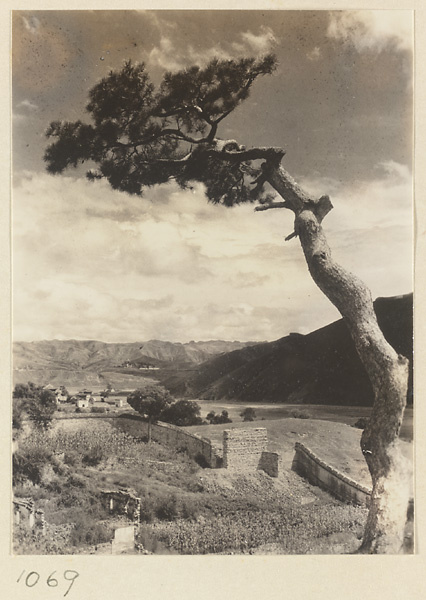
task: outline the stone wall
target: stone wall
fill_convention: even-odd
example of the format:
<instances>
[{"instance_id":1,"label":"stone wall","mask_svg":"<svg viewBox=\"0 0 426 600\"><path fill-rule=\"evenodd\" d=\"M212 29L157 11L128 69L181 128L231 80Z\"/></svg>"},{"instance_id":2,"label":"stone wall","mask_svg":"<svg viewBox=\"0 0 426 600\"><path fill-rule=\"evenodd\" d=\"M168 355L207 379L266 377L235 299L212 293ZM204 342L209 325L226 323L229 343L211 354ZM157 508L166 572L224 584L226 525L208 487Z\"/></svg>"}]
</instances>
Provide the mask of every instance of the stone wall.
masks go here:
<instances>
[{"instance_id":1,"label":"stone wall","mask_svg":"<svg viewBox=\"0 0 426 600\"><path fill-rule=\"evenodd\" d=\"M296 442L295 447L295 453L292 465L292 469L305 478L311 483L324 489L342 501L369 506L371 489L361 485L355 481L341 473L337 470L323 461L309 449L301 443Z\"/></svg>"},{"instance_id":2,"label":"stone wall","mask_svg":"<svg viewBox=\"0 0 426 600\"><path fill-rule=\"evenodd\" d=\"M241 471L253 471L258 469L263 453L267 451L267 431L265 428L241 429L237 428L223 431L223 468Z\"/></svg>"},{"instance_id":3,"label":"stone wall","mask_svg":"<svg viewBox=\"0 0 426 600\"><path fill-rule=\"evenodd\" d=\"M217 468L222 464L222 459L219 453L213 446L212 441L197 434L193 434L179 427L166 423L159 422L152 425L152 439L157 442L177 449L186 451L191 457L204 462L206 467ZM148 432L148 424L141 419L130 418L122 420L126 422L125 430L131 435L136 438L146 437Z\"/></svg>"},{"instance_id":4,"label":"stone wall","mask_svg":"<svg viewBox=\"0 0 426 600\"><path fill-rule=\"evenodd\" d=\"M268 452L264 451L261 455L260 461L258 467L258 469L262 470L272 477L278 477L281 464L281 458L279 454L274 452Z\"/></svg>"}]
</instances>

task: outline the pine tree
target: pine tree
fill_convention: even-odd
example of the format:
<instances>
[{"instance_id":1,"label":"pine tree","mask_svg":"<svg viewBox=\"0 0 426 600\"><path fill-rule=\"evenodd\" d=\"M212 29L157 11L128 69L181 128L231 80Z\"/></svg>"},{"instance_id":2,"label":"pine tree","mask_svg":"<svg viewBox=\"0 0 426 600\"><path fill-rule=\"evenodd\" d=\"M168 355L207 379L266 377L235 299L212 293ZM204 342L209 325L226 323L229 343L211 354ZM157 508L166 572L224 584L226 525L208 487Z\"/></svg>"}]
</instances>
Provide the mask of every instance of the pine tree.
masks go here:
<instances>
[{"instance_id":1,"label":"pine tree","mask_svg":"<svg viewBox=\"0 0 426 600\"><path fill-rule=\"evenodd\" d=\"M341 313L349 329L360 357L370 378L375 397L371 418L362 435L361 446L372 477L373 487L371 503L361 551L373 553L395 553L401 550L409 495L406 467L398 447L398 435L406 403L408 372L408 360L397 354L386 341L377 323L370 292L363 282L334 261L322 227L322 221L333 207L327 194L315 199L301 189L281 164L285 152L281 147L244 147L234 140L223 140L218 137L219 125L249 96L252 85L260 77L271 74L276 66L275 56L269 55L260 58L245 58L238 60L213 60L205 67L194 66L177 72L166 72L156 91L143 65L126 62L120 71L112 72L91 89L87 110L92 120L91 125L80 122L52 122L46 134L53 140L44 156L49 173L61 173L66 169L87 162L95 166L86 173L89 179L105 178L114 189L138 195L146 188L173 179L183 188L202 182L209 202L231 206L246 202L257 202L256 210L284 208L294 212L294 231L286 239L299 238L312 279Z\"/></svg>"}]
</instances>

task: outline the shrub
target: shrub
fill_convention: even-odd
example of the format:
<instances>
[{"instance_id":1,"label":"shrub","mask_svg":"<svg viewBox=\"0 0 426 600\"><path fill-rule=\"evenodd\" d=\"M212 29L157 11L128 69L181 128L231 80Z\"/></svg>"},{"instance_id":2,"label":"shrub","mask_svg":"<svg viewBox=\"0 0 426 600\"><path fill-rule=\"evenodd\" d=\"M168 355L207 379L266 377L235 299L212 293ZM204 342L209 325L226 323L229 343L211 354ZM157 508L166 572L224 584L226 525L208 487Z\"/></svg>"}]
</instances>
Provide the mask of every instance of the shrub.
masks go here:
<instances>
[{"instance_id":1,"label":"shrub","mask_svg":"<svg viewBox=\"0 0 426 600\"><path fill-rule=\"evenodd\" d=\"M95 447L93 448L92 448L83 456L82 461L85 465L90 466L97 466L103 459L104 458L102 450L100 447Z\"/></svg>"},{"instance_id":2,"label":"shrub","mask_svg":"<svg viewBox=\"0 0 426 600\"><path fill-rule=\"evenodd\" d=\"M81 458L80 454L78 452L71 450L70 450L64 453L64 463L67 465L71 466L75 466L80 462Z\"/></svg>"},{"instance_id":3,"label":"shrub","mask_svg":"<svg viewBox=\"0 0 426 600\"><path fill-rule=\"evenodd\" d=\"M156 515L156 511L154 503L151 498L145 498L143 502L141 503L140 516L141 521L146 523L150 523L154 521Z\"/></svg>"},{"instance_id":4,"label":"shrub","mask_svg":"<svg viewBox=\"0 0 426 600\"><path fill-rule=\"evenodd\" d=\"M46 488L49 492L57 494L61 494L62 490L61 482L57 479L56 478L51 480L51 481L47 483Z\"/></svg>"},{"instance_id":5,"label":"shrub","mask_svg":"<svg viewBox=\"0 0 426 600\"><path fill-rule=\"evenodd\" d=\"M185 426L198 425L202 423L202 420L200 416L200 407L196 402L187 400L179 400L166 407L159 417L160 420L169 423L179 426Z\"/></svg>"},{"instance_id":6,"label":"shrub","mask_svg":"<svg viewBox=\"0 0 426 600\"><path fill-rule=\"evenodd\" d=\"M21 398L14 395L13 399L12 408L12 425L13 429L18 431L22 429L23 422L26 412L26 404L25 400Z\"/></svg>"},{"instance_id":7,"label":"shrub","mask_svg":"<svg viewBox=\"0 0 426 600\"><path fill-rule=\"evenodd\" d=\"M198 503L192 499L186 498L181 500L180 513L180 517L186 519L193 520L197 519L199 514L199 510Z\"/></svg>"},{"instance_id":8,"label":"shrub","mask_svg":"<svg viewBox=\"0 0 426 600\"><path fill-rule=\"evenodd\" d=\"M68 476L67 483L70 487L82 488L86 487L86 479L80 475L76 474L72 474Z\"/></svg>"},{"instance_id":9,"label":"shrub","mask_svg":"<svg viewBox=\"0 0 426 600\"><path fill-rule=\"evenodd\" d=\"M82 492L78 490L74 489L64 490L60 496L57 501L58 507L71 508L74 506L78 506L84 504L84 497L82 497Z\"/></svg>"},{"instance_id":10,"label":"shrub","mask_svg":"<svg viewBox=\"0 0 426 600\"><path fill-rule=\"evenodd\" d=\"M51 535L44 536L39 532L35 530L29 530L20 524L13 529L13 550L14 554L29 555L40 555L53 554L57 555L64 554L71 554L71 549L67 547L67 543L63 536Z\"/></svg>"},{"instance_id":11,"label":"shrub","mask_svg":"<svg viewBox=\"0 0 426 600\"><path fill-rule=\"evenodd\" d=\"M364 417L360 417L354 424L353 427L361 429L365 429L365 426L366 428L368 422L368 418Z\"/></svg>"},{"instance_id":12,"label":"shrub","mask_svg":"<svg viewBox=\"0 0 426 600\"><path fill-rule=\"evenodd\" d=\"M180 516L180 511L177 496L174 494L172 494L162 499L156 508L156 516L161 520L172 521L176 519Z\"/></svg>"},{"instance_id":13,"label":"shrub","mask_svg":"<svg viewBox=\"0 0 426 600\"><path fill-rule=\"evenodd\" d=\"M28 480L35 484L42 484L43 472L46 466L50 466L52 462L52 454L49 450L37 447L35 447L30 450L18 451L13 454L13 485Z\"/></svg>"},{"instance_id":14,"label":"shrub","mask_svg":"<svg viewBox=\"0 0 426 600\"><path fill-rule=\"evenodd\" d=\"M207 422L208 420L210 424L218 424L231 423L232 421L233 420L229 418L229 414L227 410L223 410L221 414L220 415L216 415L215 411L210 411L206 416Z\"/></svg>"},{"instance_id":15,"label":"shrub","mask_svg":"<svg viewBox=\"0 0 426 600\"><path fill-rule=\"evenodd\" d=\"M251 407L246 407L240 414L240 415L243 419L244 422L250 422L255 420L256 418L256 414L255 409Z\"/></svg>"},{"instance_id":16,"label":"shrub","mask_svg":"<svg viewBox=\"0 0 426 600\"><path fill-rule=\"evenodd\" d=\"M106 411L105 407L93 406L91 408L91 413L105 413Z\"/></svg>"},{"instance_id":17,"label":"shrub","mask_svg":"<svg viewBox=\"0 0 426 600\"><path fill-rule=\"evenodd\" d=\"M307 419L311 418L311 414L307 411L297 410L299 409L294 409L289 411L288 410L288 415L290 418L303 419Z\"/></svg>"},{"instance_id":18,"label":"shrub","mask_svg":"<svg viewBox=\"0 0 426 600\"><path fill-rule=\"evenodd\" d=\"M178 519L194 519L197 517L199 510L196 502L187 498L180 498L175 494L171 494L160 500L155 512L157 517L161 520L170 521L174 521Z\"/></svg>"},{"instance_id":19,"label":"shrub","mask_svg":"<svg viewBox=\"0 0 426 600\"><path fill-rule=\"evenodd\" d=\"M72 545L77 546L88 544L93 545L108 542L112 539L113 535L112 527L104 523L99 523L95 521L89 516L81 514L76 521L70 537L70 541Z\"/></svg>"}]
</instances>

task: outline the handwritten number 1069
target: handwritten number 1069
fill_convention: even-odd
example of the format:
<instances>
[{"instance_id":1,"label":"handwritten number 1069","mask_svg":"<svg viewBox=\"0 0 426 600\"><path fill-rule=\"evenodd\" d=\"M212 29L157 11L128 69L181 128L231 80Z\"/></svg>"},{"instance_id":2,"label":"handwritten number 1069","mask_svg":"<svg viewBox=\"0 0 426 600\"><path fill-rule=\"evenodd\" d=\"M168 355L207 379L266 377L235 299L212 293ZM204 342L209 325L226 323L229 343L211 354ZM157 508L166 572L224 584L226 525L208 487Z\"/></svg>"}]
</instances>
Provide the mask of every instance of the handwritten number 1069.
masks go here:
<instances>
[{"instance_id":1,"label":"handwritten number 1069","mask_svg":"<svg viewBox=\"0 0 426 600\"><path fill-rule=\"evenodd\" d=\"M40 578L40 574L34 571L29 572L24 579L25 570L23 570L17 580L18 584L21 580L27 587L31 588L38 584ZM65 570L63 573L63 578L70 583L67 589L64 594L64 598L68 594L72 587L76 579L79 575L78 571L70 570ZM50 587L56 587L59 585L59 581L53 576L57 571L53 571L46 580L46 584Z\"/></svg>"}]
</instances>

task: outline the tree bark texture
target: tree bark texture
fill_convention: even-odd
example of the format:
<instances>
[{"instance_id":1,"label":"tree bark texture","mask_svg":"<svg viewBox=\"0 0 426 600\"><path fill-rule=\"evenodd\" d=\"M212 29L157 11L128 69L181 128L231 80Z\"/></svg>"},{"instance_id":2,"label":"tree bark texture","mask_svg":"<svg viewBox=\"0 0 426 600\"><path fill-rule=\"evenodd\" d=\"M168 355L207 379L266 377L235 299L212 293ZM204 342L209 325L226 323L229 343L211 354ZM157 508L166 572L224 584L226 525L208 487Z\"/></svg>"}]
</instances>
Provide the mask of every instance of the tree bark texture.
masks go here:
<instances>
[{"instance_id":1,"label":"tree bark texture","mask_svg":"<svg viewBox=\"0 0 426 600\"><path fill-rule=\"evenodd\" d=\"M333 206L326 195L316 201L308 197L279 164L269 169L267 180L284 199L289 208L295 213L295 232L299 237L310 274L317 285L340 312L348 327L360 358L369 376L374 393L374 401L371 417L361 439L361 448L369 468L373 486L369 512L360 553L398 553L402 551L405 526L410 493L411 466L399 450L399 432L406 404L408 377L408 360L396 352L385 339L378 325L370 292L366 285L358 278L344 269L334 261L321 225L322 219Z\"/></svg>"}]
</instances>

